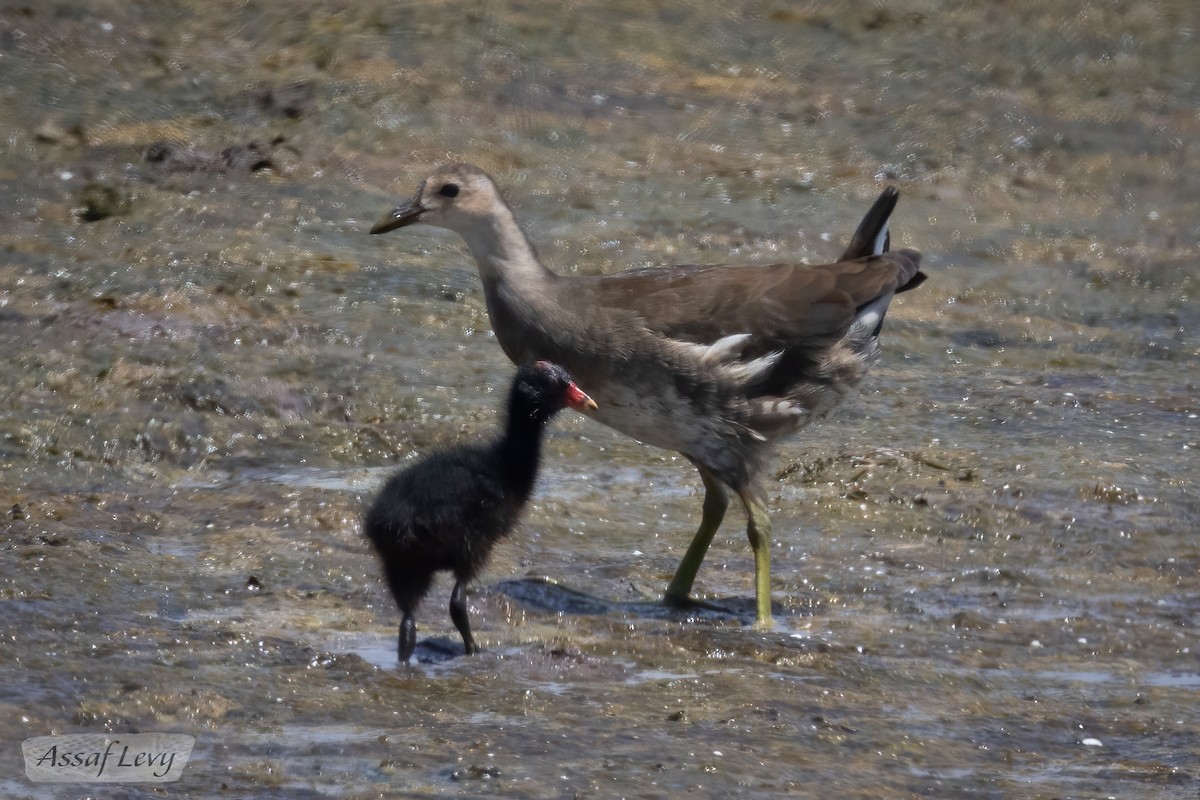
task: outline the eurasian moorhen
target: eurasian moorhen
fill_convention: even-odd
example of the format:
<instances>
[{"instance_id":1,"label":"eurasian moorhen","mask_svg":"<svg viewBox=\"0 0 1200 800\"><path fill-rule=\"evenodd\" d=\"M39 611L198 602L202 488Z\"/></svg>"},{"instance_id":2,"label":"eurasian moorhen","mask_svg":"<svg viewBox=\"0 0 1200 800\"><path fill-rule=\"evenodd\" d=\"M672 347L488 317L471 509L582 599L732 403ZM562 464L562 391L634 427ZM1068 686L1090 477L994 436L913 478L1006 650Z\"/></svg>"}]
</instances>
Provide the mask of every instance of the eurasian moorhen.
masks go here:
<instances>
[{"instance_id":1,"label":"eurasian moorhen","mask_svg":"<svg viewBox=\"0 0 1200 800\"><path fill-rule=\"evenodd\" d=\"M771 530L760 480L774 441L827 412L860 380L879 353L877 338L891 297L921 284L920 253L911 249L889 250L888 221L899 197L896 188L886 188L863 219L839 262L823 265L767 264L657 267L600 276L559 276L542 265L490 176L473 165L455 164L441 167L421 183L413 199L390 212L370 230L376 235L418 222L446 228L463 236L477 263L493 328L502 349L515 364L542 358L561 364L592 393L599 405L589 416L638 440L681 453L697 466L706 491L701 524L666 591L666 602L686 606L695 576L728 506L728 489L738 494L748 513L748 534L755 558L756 624L767 628L772 622L769 573Z\"/></svg>"}]
</instances>

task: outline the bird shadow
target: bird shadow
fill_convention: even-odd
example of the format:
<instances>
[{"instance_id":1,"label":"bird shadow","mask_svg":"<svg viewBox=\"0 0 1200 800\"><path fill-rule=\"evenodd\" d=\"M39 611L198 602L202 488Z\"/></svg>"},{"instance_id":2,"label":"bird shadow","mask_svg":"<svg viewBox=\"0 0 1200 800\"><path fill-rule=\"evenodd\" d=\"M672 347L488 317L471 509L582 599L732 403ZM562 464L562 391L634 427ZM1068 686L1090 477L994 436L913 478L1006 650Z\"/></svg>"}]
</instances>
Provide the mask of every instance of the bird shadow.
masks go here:
<instances>
[{"instance_id":1,"label":"bird shadow","mask_svg":"<svg viewBox=\"0 0 1200 800\"><path fill-rule=\"evenodd\" d=\"M422 665L441 664L462 657L464 653L462 640L457 638L434 636L418 639L412 657L414 665Z\"/></svg>"},{"instance_id":2,"label":"bird shadow","mask_svg":"<svg viewBox=\"0 0 1200 800\"><path fill-rule=\"evenodd\" d=\"M551 615L620 617L624 619L638 618L688 623L711 623L719 626L726 625L751 626L755 620L756 610L753 597L728 597L711 600L696 600L686 606L671 606L659 599L611 600L566 586L549 577L528 577L502 580L487 590L503 596L529 609ZM452 661L463 656L462 640L448 636L430 636L418 640L413 656L414 665L437 665Z\"/></svg>"},{"instance_id":3,"label":"bird shadow","mask_svg":"<svg viewBox=\"0 0 1200 800\"><path fill-rule=\"evenodd\" d=\"M755 618L754 599L734 597L710 601L695 601L683 607L669 605L659 600L642 600L620 601L605 599L560 584L550 578L535 577L503 580L495 585L494 590L523 605L544 613L580 616L603 616L616 615L664 620L691 622L695 621L752 623Z\"/></svg>"}]
</instances>

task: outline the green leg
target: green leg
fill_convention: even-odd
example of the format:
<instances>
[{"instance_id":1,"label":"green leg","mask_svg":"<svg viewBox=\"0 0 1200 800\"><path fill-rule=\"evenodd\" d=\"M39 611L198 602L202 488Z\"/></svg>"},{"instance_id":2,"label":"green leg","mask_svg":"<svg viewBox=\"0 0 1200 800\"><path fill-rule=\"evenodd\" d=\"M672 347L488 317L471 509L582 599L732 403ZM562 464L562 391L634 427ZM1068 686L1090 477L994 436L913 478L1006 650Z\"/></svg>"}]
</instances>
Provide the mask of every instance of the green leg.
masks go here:
<instances>
[{"instance_id":1,"label":"green leg","mask_svg":"<svg viewBox=\"0 0 1200 800\"><path fill-rule=\"evenodd\" d=\"M705 468L698 467L705 489L701 523L672 580L666 590L664 601L669 604L686 606L692 604L689 596L698 571L710 545L724 517L729 501L727 492L723 484Z\"/></svg>"},{"instance_id":2,"label":"green leg","mask_svg":"<svg viewBox=\"0 0 1200 800\"><path fill-rule=\"evenodd\" d=\"M771 522L765 504L749 489L741 489L738 493L746 509L748 517L747 533L754 554L755 564L756 616L755 627L767 630L773 626L771 603L770 564L770 551L772 543L772 531Z\"/></svg>"}]
</instances>

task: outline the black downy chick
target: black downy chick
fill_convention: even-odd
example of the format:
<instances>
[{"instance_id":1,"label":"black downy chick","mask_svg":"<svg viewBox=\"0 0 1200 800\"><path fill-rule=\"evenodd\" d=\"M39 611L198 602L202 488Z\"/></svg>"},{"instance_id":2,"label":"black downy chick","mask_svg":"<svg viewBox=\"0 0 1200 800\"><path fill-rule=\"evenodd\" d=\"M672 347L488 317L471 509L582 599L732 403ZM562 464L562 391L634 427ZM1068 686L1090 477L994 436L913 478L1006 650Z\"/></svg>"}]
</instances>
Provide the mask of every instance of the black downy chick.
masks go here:
<instances>
[{"instance_id":1,"label":"black downy chick","mask_svg":"<svg viewBox=\"0 0 1200 800\"><path fill-rule=\"evenodd\" d=\"M519 367L511 386L506 424L501 436L490 443L458 445L429 455L388 479L364 518L364 533L377 550L392 593L402 614L397 652L402 663L409 663L416 644L415 610L431 586L435 571L451 570L456 580L449 606L451 618L463 638L466 655L479 652L469 626L465 594L466 584L482 570L494 544L512 530L532 491L538 471L545 424L563 408L594 409L597 405L577 387L563 368L544 361Z\"/></svg>"}]
</instances>

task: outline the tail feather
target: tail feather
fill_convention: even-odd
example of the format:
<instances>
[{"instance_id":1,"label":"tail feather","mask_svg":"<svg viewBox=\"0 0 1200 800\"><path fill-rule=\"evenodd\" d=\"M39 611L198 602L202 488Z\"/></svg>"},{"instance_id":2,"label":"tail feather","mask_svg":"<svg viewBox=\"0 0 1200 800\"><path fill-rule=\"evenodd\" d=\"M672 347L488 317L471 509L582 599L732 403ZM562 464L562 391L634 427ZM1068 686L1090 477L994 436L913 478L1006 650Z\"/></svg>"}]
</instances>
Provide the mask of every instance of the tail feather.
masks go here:
<instances>
[{"instance_id":1,"label":"tail feather","mask_svg":"<svg viewBox=\"0 0 1200 800\"><path fill-rule=\"evenodd\" d=\"M927 278L919 269L921 254L915 250L904 248L889 254L888 258L898 265L897 281L894 289L867 303L859 308L850 332L850 339L866 341L875 339L880 333L887 308L894 294L914 289ZM890 250L889 219L898 202L899 192L895 187L886 187L864 216L842 256L844 261L882 255Z\"/></svg>"},{"instance_id":2,"label":"tail feather","mask_svg":"<svg viewBox=\"0 0 1200 800\"><path fill-rule=\"evenodd\" d=\"M849 260L881 254L888 251L890 246L890 238L888 228L889 219L896 206L900 190L890 186L885 188L863 218L851 239L846 249L839 260Z\"/></svg>"},{"instance_id":3,"label":"tail feather","mask_svg":"<svg viewBox=\"0 0 1200 800\"><path fill-rule=\"evenodd\" d=\"M903 248L891 253L891 258L898 261L903 259L903 264L900 274L896 294L914 289L921 285L928 277L919 269L921 258L920 251L909 248Z\"/></svg>"},{"instance_id":4,"label":"tail feather","mask_svg":"<svg viewBox=\"0 0 1200 800\"><path fill-rule=\"evenodd\" d=\"M879 255L890 251L890 236L889 229L890 217L898 202L899 190L890 186L885 188L863 218L842 255L840 260L850 260ZM905 248L895 252L893 256L903 256L906 262L902 270L896 293L916 288L927 278L919 271L920 251Z\"/></svg>"}]
</instances>

